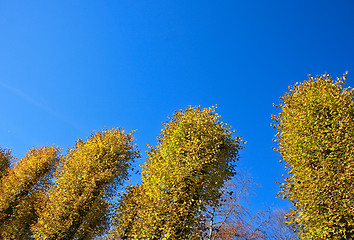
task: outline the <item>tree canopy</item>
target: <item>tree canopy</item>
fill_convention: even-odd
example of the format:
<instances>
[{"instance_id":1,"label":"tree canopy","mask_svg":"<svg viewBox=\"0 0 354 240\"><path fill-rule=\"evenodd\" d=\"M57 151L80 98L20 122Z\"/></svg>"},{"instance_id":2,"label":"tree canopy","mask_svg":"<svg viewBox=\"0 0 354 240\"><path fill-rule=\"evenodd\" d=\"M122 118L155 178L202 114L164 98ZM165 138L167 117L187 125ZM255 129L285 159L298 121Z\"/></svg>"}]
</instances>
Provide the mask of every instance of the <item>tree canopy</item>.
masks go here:
<instances>
[{"instance_id":1,"label":"tree canopy","mask_svg":"<svg viewBox=\"0 0 354 240\"><path fill-rule=\"evenodd\" d=\"M233 131L226 124L219 121L219 117L214 108L188 107L185 111L181 110L174 113L164 125L156 147L150 147L147 160L143 166L142 175L142 184L130 187L123 195L122 201L118 212L114 236L129 239L139 239L143 238L154 239L200 239L205 229L206 210L207 206L218 206L221 194L221 190L225 182L235 175L236 171L235 166L239 157L238 153L243 147L243 140L239 137L232 137Z\"/></svg>"},{"instance_id":2,"label":"tree canopy","mask_svg":"<svg viewBox=\"0 0 354 240\"><path fill-rule=\"evenodd\" d=\"M354 90L350 87L344 88L346 76L333 81L328 73L314 78L310 76L308 80L289 87L290 91L280 98L282 102L277 106L280 110L279 115L273 117L276 122L277 135L275 140L279 145L278 150L289 174L281 185L280 196L291 201L294 207L290 215L290 223L295 223L299 231L299 238L304 239L352 239L354 235L354 192L353 188L354 176L354 105L353 96Z\"/></svg>"}]
</instances>

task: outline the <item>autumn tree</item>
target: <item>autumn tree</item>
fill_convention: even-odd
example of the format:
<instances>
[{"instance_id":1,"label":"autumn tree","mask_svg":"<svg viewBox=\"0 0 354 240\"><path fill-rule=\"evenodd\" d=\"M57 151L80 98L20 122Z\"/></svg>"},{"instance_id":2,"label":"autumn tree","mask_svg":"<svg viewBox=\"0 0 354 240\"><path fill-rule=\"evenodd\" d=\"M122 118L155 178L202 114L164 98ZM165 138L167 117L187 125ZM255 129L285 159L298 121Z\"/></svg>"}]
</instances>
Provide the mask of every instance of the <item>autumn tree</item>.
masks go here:
<instances>
[{"instance_id":1,"label":"autumn tree","mask_svg":"<svg viewBox=\"0 0 354 240\"><path fill-rule=\"evenodd\" d=\"M288 220L287 219L287 213L288 212L283 209L279 208L277 209L273 209L269 210L269 213L267 217L263 229L264 227L263 233L264 239L281 240L294 240L298 239L297 237L297 233L294 225L292 224L287 224Z\"/></svg>"},{"instance_id":2,"label":"autumn tree","mask_svg":"<svg viewBox=\"0 0 354 240\"><path fill-rule=\"evenodd\" d=\"M285 163L289 175L281 185L280 196L291 201L294 207L290 215L290 223L296 224L301 239L354 239L354 192L353 188L354 176L354 107L353 96L354 90L350 87L344 88L346 76L333 81L329 75L325 74L314 78L310 76L308 80L289 87L290 91L280 98L282 102L277 106L280 110L279 114L273 117L275 121L274 125L277 130L276 140L281 158Z\"/></svg>"},{"instance_id":3,"label":"autumn tree","mask_svg":"<svg viewBox=\"0 0 354 240\"><path fill-rule=\"evenodd\" d=\"M110 199L117 189L127 178L133 159L138 157L138 152L132 142L133 140L131 133L125 133L122 129L106 130L95 133L85 141L78 139L74 148L68 151L67 156L63 157L59 167L55 173L55 180L53 185L48 191L47 197L40 209L38 221L32 227L33 237L37 239L91 239L101 234L107 229L109 221L110 203Z\"/></svg>"},{"instance_id":4,"label":"autumn tree","mask_svg":"<svg viewBox=\"0 0 354 240\"><path fill-rule=\"evenodd\" d=\"M3 175L0 181L0 239L31 239L31 234L30 227L38 218L37 214L38 202L40 202L45 192L49 187L52 174L56 167L60 158L59 149L54 147L44 147L42 148L31 148L25 157L16 162L13 168L9 168L11 157L9 151L1 150L0 159L2 166L5 166L5 172L2 170Z\"/></svg>"},{"instance_id":5,"label":"autumn tree","mask_svg":"<svg viewBox=\"0 0 354 240\"><path fill-rule=\"evenodd\" d=\"M131 239L140 239L144 238L151 239L199 239L205 231L206 210L208 206L218 206L224 183L237 173L235 168L239 150L243 148L243 142L241 138L231 136L234 132L226 124L219 121L219 117L214 108L188 107L185 111L181 110L174 113L167 122L163 123L163 128L156 147L150 147L147 160L143 167L141 184L129 188L123 194L115 223L116 229L112 234L112 238Z\"/></svg>"},{"instance_id":6,"label":"autumn tree","mask_svg":"<svg viewBox=\"0 0 354 240\"><path fill-rule=\"evenodd\" d=\"M259 184L255 183L250 175L244 172L239 172L235 177L225 185L221 199L220 204L216 207L209 210L211 212L208 225L208 235L202 239L209 240L291 240L295 240L297 235L292 225L285 224L287 221L285 217L287 212L283 209L279 208L271 208L255 211L250 211L248 208L248 199L249 195L254 193L254 187L259 186Z\"/></svg>"},{"instance_id":7,"label":"autumn tree","mask_svg":"<svg viewBox=\"0 0 354 240\"><path fill-rule=\"evenodd\" d=\"M237 240L246 239L250 240L255 239L263 239L264 233L263 225L268 221L265 218L267 211L259 211L255 213L251 213L248 208L248 198L250 194L254 193L254 187L258 185L249 174L239 171L234 178L226 183L222 191L223 192L219 204L208 209L207 234L203 239L210 240Z\"/></svg>"}]
</instances>

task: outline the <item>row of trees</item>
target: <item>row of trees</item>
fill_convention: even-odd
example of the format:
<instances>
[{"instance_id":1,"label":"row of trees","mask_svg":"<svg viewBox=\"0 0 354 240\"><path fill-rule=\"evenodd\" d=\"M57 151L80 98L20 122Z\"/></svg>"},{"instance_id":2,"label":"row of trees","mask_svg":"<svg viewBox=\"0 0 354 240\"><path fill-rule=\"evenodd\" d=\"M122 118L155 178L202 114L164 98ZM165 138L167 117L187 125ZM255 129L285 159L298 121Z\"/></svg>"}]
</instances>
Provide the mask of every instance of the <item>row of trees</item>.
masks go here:
<instances>
[{"instance_id":1,"label":"row of trees","mask_svg":"<svg viewBox=\"0 0 354 240\"><path fill-rule=\"evenodd\" d=\"M354 166L353 155L354 133L353 124L354 116L353 89L343 87L343 78L333 82L328 74L291 86L290 91L281 99L279 115L273 116L277 133L275 141L279 143L278 151L285 162L289 175L281 185L280 196L291 201L294 206L289 215L281 210L271 210L249 215L243 203L253 184L247 174L236 174L236 164L239 158L239 152L245 144L241 137L234 137L234 131L225 123L220 122L214 108L189 107L185 110L178 111L165 122L156 146L149 148L147 160L142 167L141 183L128 186L120 193L116 192L128 178L135 159L140 158L139 152L133 142L133 133L126 133L122 129L104 130L95 133L85 140L78 139L74 147L63 156L57 147L30 149L24 158L14 161L9 150L0 149L0 239L94 239L100 236L106 239L295 239L297 234L300 239L353 239L354 197L353 190ZM288 225L283 224L286 217Z\"/></svg>"},{"instance_id":2,"label":"row of trees","mask_svg":"<svg viewBox=\"0 0 354 240\"><path fill-rule=\"evenodd\" d=\"M76 143L74 148L69 150L66 156L61 155L59 149L54 147L45 147L37 149L30 149L26 156L18 161L10 168L12 158L9 151L2 149L0 153L1 168L0 197L0 229L1 239L91 239L105 232L109 225L110 200L115 192L114 190L124 182L127 178L133 159L139 156L136 148L132 142L132 133L126 133L120 129L98 131L85 141L79 139Z\"/></svg>"}]
</instances>

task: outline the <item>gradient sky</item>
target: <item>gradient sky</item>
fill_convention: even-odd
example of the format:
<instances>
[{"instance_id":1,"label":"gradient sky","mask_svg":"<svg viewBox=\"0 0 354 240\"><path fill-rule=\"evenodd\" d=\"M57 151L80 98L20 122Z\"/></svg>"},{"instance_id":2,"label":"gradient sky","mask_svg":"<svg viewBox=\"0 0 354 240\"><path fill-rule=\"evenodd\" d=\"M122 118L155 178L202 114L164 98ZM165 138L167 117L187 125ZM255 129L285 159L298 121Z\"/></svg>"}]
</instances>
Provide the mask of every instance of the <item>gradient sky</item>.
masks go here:
<instances>
[{"instance_id":1,"label":"gradient sky","mask_svg":"<svg viewBox=\"0 0 354 240\"><path fill-rule=\"evenodd\" d=\"M132 0L92 1L88 0L34 1L0 0L0 100L1 104L0 125L0 146L11 149L17 158L23 157L28 148L54 144L66 150L73 145L78 137L85 138L95 130L117 127L130 131L136 129L136 142L143 155L142 163L145 157L146 144L154 145L162 127L161 123L176 110L184 109L189 105L207 107L217 105L221 120L232 126L247 142L246 147L241 153L239 168L251 174L262 187L256 189L257 194L251 198L251 209L257 210L269 207L289 207L287 202L274 198L279 187L276 181L281 181L284 171L278 155L272 149L275 130L270 127L271 115L278 111L271 104L276 103L292 83L307 79L307 74L317 75L327 72L335 78L348 70L348 85L354 86L354 2L350 0L292 1L262 1L252 0L248 1L168 0L150 1Z\"/></svg>"}]
</instances>

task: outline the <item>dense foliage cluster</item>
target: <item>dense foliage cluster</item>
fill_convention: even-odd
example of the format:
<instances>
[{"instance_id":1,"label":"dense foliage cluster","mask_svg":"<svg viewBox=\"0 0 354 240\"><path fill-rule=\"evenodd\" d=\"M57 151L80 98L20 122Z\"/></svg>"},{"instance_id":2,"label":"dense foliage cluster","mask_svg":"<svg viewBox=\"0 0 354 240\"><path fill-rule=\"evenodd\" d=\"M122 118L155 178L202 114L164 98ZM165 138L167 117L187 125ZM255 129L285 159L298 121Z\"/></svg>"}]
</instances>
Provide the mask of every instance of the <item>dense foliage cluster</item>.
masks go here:
<instances>
[{"instance_id":1,"label":"dense foliage cluster","mask_svg":"<svg viewBox=\"0 0 354 240\"><path fill-rule=\"evenodd\" d=\"M151 147L148 153L148 158L143 168L141 185L132 186L123 195L117 217L114 236L123 239L200 239L205 229L205 211L208 206L218 205L224 183L235 175L235 164L238 159L238 152L242 147L243 142L240 137L233 138L231 128L220 122L214 108L201 109L200 107L189 107L184 111L177 111L164 125L156 147Z\"/></svg>"},{"instance_id":2,"label":"dense foliage cluster","mask_svg":"<svg viewBox=\"0 0 354 240\"><path fill-rule=\"evenodd\" d=\"M1 239L25 239L31 236L30 226L36 222L37 217L38 203L42 203L45 198L47 188L48 189L51 182L50 180L55 169L60 159L59 149L54 147L45 147L37 149L30 149L26 156L18 161L12 169L8 167L3 169L0 185L0 233ZM2 150L2 158L7 159L4 161L9 161L10 156L8 152Z\"/></svg>"},{"instance_id":3,"label":"dense foliage cluster","mask_svg":"<svg viewBox=\"0 0 354 240\"><path fill-rule=\"evenodd\" d=\"M280 196L291 201L295 207L290 213L291 222L296 224L301 239L354 239L354 233L354 113L353 88L343 88L345 76L334 81L326 74L314 78L310 76L308 80L290 87L290 91L281 100L279 116L274 116L276 123L278 148L282 161L286 162L289 175L281 185Z\"/></svg>"}]
</instances>

